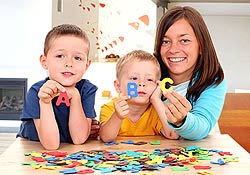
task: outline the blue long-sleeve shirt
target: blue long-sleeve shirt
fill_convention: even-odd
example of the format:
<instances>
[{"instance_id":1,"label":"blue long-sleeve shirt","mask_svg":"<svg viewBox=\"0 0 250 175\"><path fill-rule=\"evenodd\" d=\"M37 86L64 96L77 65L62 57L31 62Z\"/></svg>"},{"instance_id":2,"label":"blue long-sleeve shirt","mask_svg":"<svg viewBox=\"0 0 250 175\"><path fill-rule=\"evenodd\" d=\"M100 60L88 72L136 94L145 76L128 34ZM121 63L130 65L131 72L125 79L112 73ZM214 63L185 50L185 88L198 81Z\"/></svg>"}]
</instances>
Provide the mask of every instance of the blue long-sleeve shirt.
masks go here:
<instances>
[{"instance_id":1,"label":"blue long-sleeve shirt","mask_svg":"<svg viewBox=\"0 0 250 175\"><path fill-rule=\"evenodd\" d=\"M185 122L179 127L175 127L174 125L170 124L170 128L171 127L175 130L177 134L186 139L193 140L198 140L202 139L207 136L214 127L216 123L217 123L223 108L226 91L226 81L225 79L217 86L213 85L208 87L202 92L200 96L197 100L196 102L191 101L192 109L188 113L186 117Z\"/></svg>"}]
</instances>

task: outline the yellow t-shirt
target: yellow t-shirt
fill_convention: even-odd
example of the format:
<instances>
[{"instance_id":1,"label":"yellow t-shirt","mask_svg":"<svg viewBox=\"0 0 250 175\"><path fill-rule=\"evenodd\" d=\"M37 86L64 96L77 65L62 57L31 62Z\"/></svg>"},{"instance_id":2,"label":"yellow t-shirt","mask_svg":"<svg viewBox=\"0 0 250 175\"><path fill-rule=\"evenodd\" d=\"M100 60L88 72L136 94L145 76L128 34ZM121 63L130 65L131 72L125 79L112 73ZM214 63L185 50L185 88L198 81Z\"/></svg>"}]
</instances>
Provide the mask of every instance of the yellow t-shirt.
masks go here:
<instances>
[{"instance_id":1,"label":"yellow t-shirt","mask_svg":"<svg viewBox=\"0 0 250 175\"><path fill-rule=\"evenodd\" d=\"M150 104L150 105L147 110L146 110L138 121L134 123L128 117L123 120L120 130L118 134L120 136L145 136L160 135L160 131L162 127L162 124L159 118L157 113L153 107L154 106ZM114 110L114 101L117 99L115 98L109 102L105 104L101 107L100 114L100 123L106 122L111 116L113 114Z\"/></svg>"}]
</instances>

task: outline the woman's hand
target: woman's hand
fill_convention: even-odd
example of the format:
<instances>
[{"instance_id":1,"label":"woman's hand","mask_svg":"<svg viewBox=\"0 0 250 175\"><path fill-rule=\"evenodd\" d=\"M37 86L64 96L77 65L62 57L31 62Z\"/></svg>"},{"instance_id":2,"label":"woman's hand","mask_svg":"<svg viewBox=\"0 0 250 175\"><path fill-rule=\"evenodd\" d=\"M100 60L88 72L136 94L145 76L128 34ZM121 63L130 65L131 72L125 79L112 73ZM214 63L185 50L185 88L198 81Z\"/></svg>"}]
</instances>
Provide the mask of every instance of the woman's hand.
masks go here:
<instances>
[{"instance_id":1,"label":"woman's hand","mask_svg":"<svg viewBox=\"0 0 250 175\"><path fill-rule=\"evenodd\" d=\"M176 92L174 91L167 91L162 94L170 101L166 104L165 112L169 122L177 126L179 126L183 124L183 121L187 115L187 114L192 108L191 104L190 103L187 99Z\"/></svg>"}]
</instances>

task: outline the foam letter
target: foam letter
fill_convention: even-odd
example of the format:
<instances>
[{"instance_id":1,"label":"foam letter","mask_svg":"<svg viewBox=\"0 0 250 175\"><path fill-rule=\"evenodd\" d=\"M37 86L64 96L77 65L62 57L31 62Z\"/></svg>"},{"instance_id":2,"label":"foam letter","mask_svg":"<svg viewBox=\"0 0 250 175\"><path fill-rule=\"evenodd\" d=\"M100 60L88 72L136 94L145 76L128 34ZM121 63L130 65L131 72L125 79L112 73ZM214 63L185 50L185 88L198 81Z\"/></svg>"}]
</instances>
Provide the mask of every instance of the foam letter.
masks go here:
<instances>
[{"instance_id":1,"label":"foam letter","mask_svg":"<svg viewBox=\"0 0 250 175\"><path fill-rule=\"evenodd\" d=\"M166 83L173 84L173 80L170 78L164 78L161 82L160 87L163 93L164 92L168 90L172 90L174 89L170 86L167 90L165 86Z\"/></svg>"},{"instance_id":2,"label":"foam letter","mask_svg":"<svg viewBox=\"0 0 250 175\"><path fill-rule=\"evenodd\" d=\"M136 83L134 82L129 82L127 85L128 96L132 98L134 98L138 96L138 92L137 87L138 87Z\"/></svg>"},{"instance_id":3,"label":"foam letter","mask_svg":"<svg viewBox=\"0 0 250 175\"><path fill-rule=\"evenodd\" d=\"M60 92L60 94L56 102L57 107L58 106L62 103L65 103L67 107L68 106L69 108L70 104L69 99L67 94L66 91L64 92Z\"/></svg>"}]
</instances>

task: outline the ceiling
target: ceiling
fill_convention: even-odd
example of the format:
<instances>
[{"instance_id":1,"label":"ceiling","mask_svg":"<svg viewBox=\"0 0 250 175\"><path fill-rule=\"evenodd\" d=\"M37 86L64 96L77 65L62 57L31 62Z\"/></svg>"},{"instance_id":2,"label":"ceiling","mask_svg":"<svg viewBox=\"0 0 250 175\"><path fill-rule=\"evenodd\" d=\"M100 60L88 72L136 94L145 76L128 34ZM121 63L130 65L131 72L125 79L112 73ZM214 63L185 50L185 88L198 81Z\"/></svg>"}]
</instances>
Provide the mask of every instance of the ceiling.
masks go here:
<instances>
[{"instance_id":1,"label":"ceiling","mask_svg":"<svg viewBox=\"0 0 250 175\"><path fill-rule=\"evenodd\" d=\"M202 15L221 15L246 16L250 16L250 0L151 0L159 7L163 7L161 8L166 9L170 7L179 3L187 5L190 5L200 11Z\"/></svg>"},{"instance_id":2,"label":"ceiling","mask_svg":"<svg viewBox=\"0 0 250 175\"><path fill-rule=\"evenodd\" d=\"M185 2L189 3L193 2L202 3L250 3L250 0L152 0L157 6L166 7L167 7L167 4L170 3L184 2L185 4Z\"/></svg>"}]
</instances>

